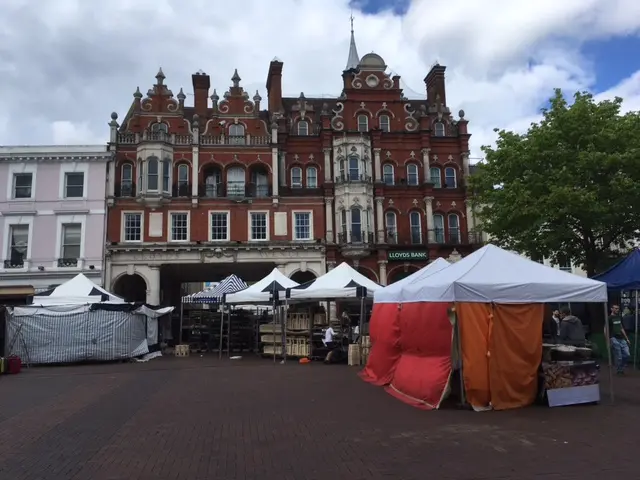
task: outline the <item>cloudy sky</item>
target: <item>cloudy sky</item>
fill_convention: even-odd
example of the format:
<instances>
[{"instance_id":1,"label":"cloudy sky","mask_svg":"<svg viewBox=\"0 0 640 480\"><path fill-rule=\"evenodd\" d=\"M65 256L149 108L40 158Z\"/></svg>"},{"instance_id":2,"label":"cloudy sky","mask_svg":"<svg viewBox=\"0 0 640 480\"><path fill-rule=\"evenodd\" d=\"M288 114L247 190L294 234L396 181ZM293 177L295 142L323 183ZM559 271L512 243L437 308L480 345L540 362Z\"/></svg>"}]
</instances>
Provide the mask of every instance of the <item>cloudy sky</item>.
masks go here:
<instances>
[{"instance_id":1,"label":"cloudy sky","mask_svg":"<svg viewBox=\"0 0 640 480\"><path fill-rule=\"evenodd\" d=\"M0 114L0 144L77 144L106 142L111 111L124 117L137 85L144 93L153 83L158 67L162 66L174 95L183 87L192 103L191 74L201 69L210 75L219 93L226 91L235 67L246 89L266 96L264 87L269 61L276 56L284 62L283 88L286 95L338 95L341 89L341 72L347 60L350 8L354 10L356 38L360 55L373 51L383 56L392 71L402 76L406 95L410 98L424 96L423 76L436 60L447 66L449 107L455 112L464 108L471 123L474 156L480 156L479 146L493 141L493 127L525 130L556 86L571 91L587 88L603 97L622 96L628 109L640 109L640 0L539 0L535 2L504 0L240 0L225 2L215 0L0 0L0 93L4 98Z\"/></svg>"}]
</instances>

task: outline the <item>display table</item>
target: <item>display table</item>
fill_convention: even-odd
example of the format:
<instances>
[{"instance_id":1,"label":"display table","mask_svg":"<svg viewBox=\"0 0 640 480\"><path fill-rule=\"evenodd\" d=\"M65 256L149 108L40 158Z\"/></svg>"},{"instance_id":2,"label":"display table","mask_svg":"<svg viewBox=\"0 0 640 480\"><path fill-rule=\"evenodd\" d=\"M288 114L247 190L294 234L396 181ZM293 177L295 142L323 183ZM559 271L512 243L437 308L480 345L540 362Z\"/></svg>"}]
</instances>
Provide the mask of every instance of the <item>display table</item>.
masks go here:
<instances>
[{"instance_id":1,"label":"display table","mask_svg":"<svg viewBox=\"0 0 640 480\"><path fill-rule=\"evenodd\" d=\"M548 403L550 407L599 402L600 398L599 379L599 365L594 361L589 360L585 361L570 361L542 362L542 370L544 377L544 382Z\"/></svg>"}]
</instances>

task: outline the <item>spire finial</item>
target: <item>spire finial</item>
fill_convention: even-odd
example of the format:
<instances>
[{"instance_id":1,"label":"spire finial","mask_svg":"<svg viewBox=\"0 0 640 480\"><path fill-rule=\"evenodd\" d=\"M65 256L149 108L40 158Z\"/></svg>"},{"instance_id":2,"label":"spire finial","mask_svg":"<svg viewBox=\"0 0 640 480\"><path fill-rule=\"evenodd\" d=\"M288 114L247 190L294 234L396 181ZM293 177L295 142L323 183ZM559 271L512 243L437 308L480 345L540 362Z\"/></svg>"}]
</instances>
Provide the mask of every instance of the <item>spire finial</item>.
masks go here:
<instances>
[{"instance_id":1,"label":"spire finial","mask_svg":"<svg viewBox=\"0 0 640 480\"><path fill-rule=\"evenodd\" d=\"M354 24L353 9L351 9L350 23L351 25L351 32L353 35L354 31Z\"/></svg>"},{"instance_id":2,"label":"spire finial","mask_svg":"<svg viewBox=\"0 0 640 480\"><path fill-rule=\"evenodd\" d=\"M354 22L353 11L350 17L351 32L350 41L350 45L347 64L345 70L346 71L358 68L360 61L355 41L354 27L353 26Z\"/></svg>"}]
</instances>

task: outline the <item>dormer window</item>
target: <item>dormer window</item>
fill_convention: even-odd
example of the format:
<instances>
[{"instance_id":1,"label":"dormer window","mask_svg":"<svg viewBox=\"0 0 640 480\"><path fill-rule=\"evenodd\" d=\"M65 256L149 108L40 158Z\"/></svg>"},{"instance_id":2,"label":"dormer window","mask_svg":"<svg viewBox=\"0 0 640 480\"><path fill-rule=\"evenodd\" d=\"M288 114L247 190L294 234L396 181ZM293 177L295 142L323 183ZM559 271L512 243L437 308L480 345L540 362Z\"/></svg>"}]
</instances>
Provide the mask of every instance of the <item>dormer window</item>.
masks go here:
<instances>
[{"instance_id":1,"label":"dormer window","mask_svg":"<svg viewBox=\"0 0 640 480\"><path fill-rule=\"evenodd\" d=\"M386 132L390 132L390 117L387 115L380 115L379 118L379 127L381 131Z\"/></svg>"},{"instance_id":2,"label":"dormer window","mask_svg":"<svg viewBox=\"0 0 640 480\"><path fill-rule=\"evenodd\" d=\"M357 119L358 121L358 131L364 133L368 132L369 130L368 120L369 120L367 115L358 115Z\"/></svg>"},{"instance_id":3,"label":"dormer window","mask_svg":"<svg viewBox=\"0 0 640 480\"><path fill-rule=\"evenodd\" d=\"M229 126L229 143L236 145L241 145L245 144L245 130L244 125L240 124L233 124Z\"/></svg>"},{"instance_id":4,"label":"dormer window","mask_svg":"<svg viewBox=\"0 0 640 480\"><path fill-rule=\"evenodd\" d=\"M306 120L302 120L298 122L298 135L301 136L308 136L309 134L309 124Z\"/></svg>"},{"instance_id":5,"label":"dormer window","mask_svg":"<svg viewBox=\"0 0 640 480\"><path fill-rule=\"evenodd\" d=\"M163 123L156 123L151 126L151 132L153 133L164 134L168 134L168 128L167 124Z\"/></svg>"},{"instance_id":6,"label":"dormer window","mask_svg":"<svg viewBox=\"0 0 640 480\"><path fill-rule=\"evenodd\" d=\"M445 135L445 126L443 122L436 122L434 125L434 135L438 137L444 137Z\"/></svg>"}]
</instances>

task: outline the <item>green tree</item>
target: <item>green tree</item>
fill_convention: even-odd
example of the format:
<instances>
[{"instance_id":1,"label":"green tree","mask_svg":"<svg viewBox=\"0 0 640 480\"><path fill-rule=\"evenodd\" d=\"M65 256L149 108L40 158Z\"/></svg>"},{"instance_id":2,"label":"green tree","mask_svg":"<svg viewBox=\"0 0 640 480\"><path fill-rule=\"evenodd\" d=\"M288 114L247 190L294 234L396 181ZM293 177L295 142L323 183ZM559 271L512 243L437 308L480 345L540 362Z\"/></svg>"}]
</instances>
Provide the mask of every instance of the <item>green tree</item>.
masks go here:
<instances>
[{"instance_id":1,"label":"green tree","mask_svg":"<svg viewBox=\"0 0 640 480\"><path fill-rule=\"evenodd\" d=\"M628 249L631 241L637 239L640 226L640 115L637 111L620 115L622 98L597 102L590 93L576 93L572 104L568 103L560 90L556 90L540 122L532 124L525 134L496 129L498 139L495 148L483 147L486 158L477 168L470 181L478 218L493 243L528 255L533 258L546 257L557 263L568 258L585 269L590 276L610 265L612 256L623 255Z\"/></svg>"}]
</instances>

